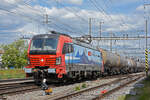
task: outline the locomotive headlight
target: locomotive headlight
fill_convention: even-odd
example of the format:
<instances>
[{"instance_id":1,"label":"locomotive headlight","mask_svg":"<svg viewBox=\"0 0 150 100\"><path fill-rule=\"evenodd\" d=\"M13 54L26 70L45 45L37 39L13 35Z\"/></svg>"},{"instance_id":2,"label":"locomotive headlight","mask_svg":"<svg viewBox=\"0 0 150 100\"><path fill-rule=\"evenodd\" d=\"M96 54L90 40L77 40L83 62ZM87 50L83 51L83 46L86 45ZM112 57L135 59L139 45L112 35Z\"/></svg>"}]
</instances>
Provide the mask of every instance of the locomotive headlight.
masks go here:
<instances>
[{"instance_id":1,"label":"locomotive headlight","mask_svg":"<svg viewBox=\"0 0 150 100\"><path fill-rule=\"evenodd\" d=\"M59 58L56 58L56 65L60 65L61 63L61 57L57 57Z\"/></svg>"}]
</instances>

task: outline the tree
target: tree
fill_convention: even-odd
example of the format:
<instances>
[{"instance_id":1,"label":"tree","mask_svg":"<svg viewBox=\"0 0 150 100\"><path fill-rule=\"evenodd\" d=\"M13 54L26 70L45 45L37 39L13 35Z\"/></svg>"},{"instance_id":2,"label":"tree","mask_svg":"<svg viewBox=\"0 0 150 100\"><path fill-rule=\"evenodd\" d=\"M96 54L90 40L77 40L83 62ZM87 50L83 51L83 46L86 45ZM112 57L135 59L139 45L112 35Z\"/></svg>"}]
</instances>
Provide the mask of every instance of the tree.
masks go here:
<instances>
[{"instance_id":1,"label":"tree","mask_svg":"<svg viewBox=\"0 0 150 100\"><path fill-rule=\"evenodd\" d=\"M26 64L27 66L27 46L25 46L25 44L23 40L18 40L12 43L7 45L3 45L2 47L4 51L4 53L2 57L2 61L3 67L7 67L9 68L10 66L14 66L16 68L21 68L25 66Z\"/></svg>"}]
</instances>

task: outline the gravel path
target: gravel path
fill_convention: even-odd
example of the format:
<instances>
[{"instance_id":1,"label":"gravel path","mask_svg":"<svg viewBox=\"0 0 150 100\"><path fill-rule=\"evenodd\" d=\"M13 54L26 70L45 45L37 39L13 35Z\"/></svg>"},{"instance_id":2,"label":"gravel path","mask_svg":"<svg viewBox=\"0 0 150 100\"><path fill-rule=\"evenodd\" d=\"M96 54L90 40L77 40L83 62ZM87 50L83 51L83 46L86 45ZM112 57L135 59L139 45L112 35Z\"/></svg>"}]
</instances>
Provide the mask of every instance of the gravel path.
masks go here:
<instances>
[{"instance_id":1,"label":"gravel path","mask_svg":"<svg viewBox=\"0 0 150 100\"><path fill-rule=\"evenodd\" d=\"M40 90L26 93L22 94L19 94L11 96L6 96L7 100L51 100L53 96L57 97L58 94L66 93L64 94L75 92L75 87L79 86L81 87L83 83L85 83L88 89L89 88L97 85L101 85L115 80L119 78L104 79L100 78L99 79L92 81L88 81L80 83L71 84L69 85L61 86L53 88L51 89L53 89L53 93L50 95L43 95L44 93L44 91ZM111 89L109 88L114 86L111 86L107 87L109 86L105 87L101 90L99 90L93 91L93 93L91 95L85 94L85 98L87 98L82 100L86 100L90 100L92 98L90 97L94 97L98 94L99 94L101 93L99 92L105 89L109 89L107 88ZM120 96L122 94L128 93L127 90L129 91L132 87L133 86L128 86L126 90L122 90L122 89L120 90L124 92L120 92L114 96L117 97L115 98L113 99L112 97L112 100L118 100L116 99L118 97L115 96ZM75 100L81 100L83 99L81 98L79 96L75 98L72 99ZM108 99L107 98L103 100L110 100L111 100L111 96L109 97L108 98ZM113 95L112 96L113 98Z\"/></svg>"},{"instance_id":2,"label":"gravel path","mask_svg":"<svg viewBox=\"0 0 150 100\"><path fill-rule=\"evenodd\" d=\"M122 84L123 84L129 80L131 79L125 79L123 80L122 80L116 84L116 83L110 85L104 86L100 88L98 88L95 90L83 93L84 94L68 99L71 100L91 100L101 94L101 91L106 90L107 90L107 91L115 88ZM108 100L110 100L109 98ZM116 100L116 99L115 98L115 100Z\"/></svg>"},{"instance_id":3,"label":"gravel path","mask_svg":"<svg viewBox=\"0 0 150 100\"><path fill-rule=\"evenodd\" d=\"M104 84L109 82L112 81L116 80L118 78L104 79L100 79L102 78L98 79L94 81L86 81L86 82L71 84L72 85L61 86L53 88L53 93L50 95L43 95L44 93L45 92L41 90L37 91L30 92L22 94L19 94L11 96L6 96L7 100L47 100L49 97L49 99L53 96L57 94L64 93L70 93L75 91L75 87L79 86L81 87L83 83L84 83L88 86L86 87L92 87L96 85Z\"/></svg>"},{"instance_id":4,"label":"gravel path","mask_svg":"<svg viewBox=\"0 0 150 100\"><path fill-rule=\"evenodd\" d=\"M136 87L133 86L138 83L144 79L146 78L144 77L141 78L137 81L126 86L127 87L122 88L118 91L114 93L109 96L102 99L103 100L117 100L120 98L118 97L123 97L124 96L125 98L125 95L130 94L130 90L131 90Z\"/></svg>"}]
</instances>

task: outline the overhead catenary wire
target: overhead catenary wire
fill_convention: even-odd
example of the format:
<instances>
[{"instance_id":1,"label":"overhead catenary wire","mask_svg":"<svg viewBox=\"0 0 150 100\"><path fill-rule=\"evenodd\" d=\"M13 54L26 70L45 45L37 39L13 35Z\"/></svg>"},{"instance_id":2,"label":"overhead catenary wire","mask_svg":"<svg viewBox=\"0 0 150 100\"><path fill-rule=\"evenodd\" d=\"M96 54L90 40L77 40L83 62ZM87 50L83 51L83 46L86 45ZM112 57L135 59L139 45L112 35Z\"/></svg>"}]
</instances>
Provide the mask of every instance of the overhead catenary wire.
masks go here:
<instances>
[{"instance_id":1,"label":"overhead catenary wire","mask_svg":"<svg viewBox=\"0 0 150 100\"><path fill-rule=\"evenodd\" d=\"M118 17L119 15L121 22L122 20L122 25L124 25L126 27L130 27L132 29L136 30L133 26L129 26L124 20L122 16L119 14ZM112 0L107 0L108 2L107 4L105 0L102 1L104 1L104 5L108 8L112 9L112 6L109 4L113 4ZM117 8L116 10L115 8L115 12L118 12Z\"/></svg>"},{"instance_id":2,"label":"overhead catenary wire","mask_svg":"<svg viewBox=\"0 0 150 100\"><path fill-rule=\"evenodd\" d=\"M93 1L95 0L89 0L94 7L102 14L105 19L107 17L109 19L105 12L97 6L95 2ZM111 23L112 23L112 22L111 21Z\"/></svg>"},{"instance_id":3,"label":"overhead catenary wire","mask_svg":"<svg viewBox=\"0 0 150 100\"><path fill-rule=\"evenodd\" d=\"M84 22L88 22L88 19L86 19L75 13L73 12L76 10L72 9L72 10L69 8L65 7L66 6L65 5L55 0L54 1L56 2L60 5L64 7L66 8L65 9L71 12L81 20Z\"/></svg>"},{"instance_id":4,"label":"overhead catenary wire","mask_svg":"<svg viewBox=\"0 0 150 100\"><path fill-rule=\"evenodd\" d=\"M49 17L53 19L54 19L59 22L68 27L72 29L76 30L78 30L65 23L58 19L59 18ZM84 31L83 33L80 29L78 33L79 33L82 34L80 33L84 34Z\"/></svg>"},{"instance_id":5,"label":"overhead catenary wire","mask_svg":"<svg viewBox=\"0 0 150 100\"><path fill-rule=\"evenodd\" d=\"M58 25L55 23L52 24L54 25L61 30L64 31L71 33L74 33L79 34L79 33L72 31L68 30L68 29L63 27L63 28Z\"/></svg>"},{"instance_id":6,"label":"overhead catenary wire","mask_svg":"<svg viewBox=\"0 0 150 100\"><path fill-rule=\"evenodd\" d=\"M111 15L107 12L105 10L101 5L102 4L100 4L95 0L90 0L91 2L95 7L95 9L96 7L98 11L102 13L103 13L104 16L108 18L106 19L109 19L111 23L113 24L111 21L115 21L114 20ZM120 23L119 22L120 26L124 26ZM101 6L96 6L99 4Z\"/></svg>"},{"instance_id":7,"label":"overhead catenary wire","mask_svg":"<svg viewBox=\"0 0 150 100\"><path fill-rule=\"evenodd\" d=\"M112 20L113 22L114 20L111 16L110 14L109 16L109 13L105 11L105 10L101 5L102 4L100 4L95 0L90 0L90 1L95 7L99 12L103 13L105 20L106 18L111 21L109 21L112 25L113 24ZM121 23L119 23L120 27L124 27L125 25ZM119 31L121 32L121 33L125 31L123 29ZM96 6L99 4L100 6ZM126 24L126 26L127 26L127 25Z\"/></svg>"},{"instance_id":8,"label":"overhead catenary wire","mask_svg":"<svg viewBox=\"0 0 150 100\"><path fill-rule=\"evenodd\" d=\"M91 2L93 2L93 4L100 12L104 12L104 16L106 12L105 12L105 10L100 8L101 6L97 6L98 4L97 2L96 3L94 1L96 1L96 0L91 0ZM125 26L125 24L126 24L126 26L128 26L121 18L122 23L120 23L120 26ZM114 20L111 18L111 15L109 19ZM132 28L133 29L134 27ZM124 23L122 24L122 23ZM109 14L108 14L109 15ZM107 18L108 18L108 17ZM130 26L129 26L130 27Z\"/></svg>"},{"instance_id":9,"label":"overhead catenary wire","mask_svg":"<svg viewBox=\"0 0 150 100\"><path fill-rule=\"evenodd\" d=\"M97 6L98 3L94 0L89 0L93 5L103 16L103 18L108 20L110 24L111 23L113 26L113 21L114 21L112 17L110 16L112 15L110 15L106 12L102 6ZM123 27L123 25L119 23L121 27L122 25ZM111 30L110 32L112 32Z\"/></svg>"},{"instance_id":10,"label":"overhead catenary wire","mask_svg":"<svg viewBox=\"0 0 150 100\"><path fill-rule=\"evenodd\" d=\"M31 18L33 17L25 16L23 15L12 11L6 10L8 9L0 8L0 10L13 14L21 17L25 17L23 18L26 19L28 21L32 21L39 22L39 20L37 19Z\"/></svg>"},{"instance_id":11,"label":"overhead catenary wire","mask_svg":"<svg viewBox=\"0 0 150 100\"><path fill-rule=\"evenodd\" d=\"M86 19L75 13L74 14L75 10L74 9L66 7L65 6L64 4L56 0L52 0L58 3L56 4L60 4L58 5L62 6L68 11L72 13L82 21L87 23L88 21L88 19ZM46 3L50 3L49 2L41 0Z\"/></svg>"},{"instance_id":12,"label":"overhead catenary wire","mask_svg":"<svg viewBox=\"0 0 150 100\"><path fill-rule=\"evenodd\" d=\"M10 11L6 9L0 8L0 10L2 10L8 12L12 14L16 14L15 15L25 18L27 21L33 21L37 22L41 24L42 22L43 21L39 22L39 20L31 18L31 17L26 16L19 14L15 12ZM73 32L71 31L70 31L66 29L64 29L70 32ZM43 23L42 25L44 25ZM74 31L73 33L75 33Z\"/></svg>"},{"instance_id":13,"label":"overhead catenary wire","mask_svg":"<svg viewBox=\"0 0 150 100\"><path fill-rule=\"evenodd\" d=\"M70 25L63 22L59 19L56 17L54 17L50 16L51 19L55 20L65 26L69 28L70 29L71 28L73 30L79 30L78 32L75 33L86 34L84 32L80 30L73 27ZM30 7L32 7L31 5Z\"/></svg>"},{"instance_id":14,"label":"overhead catenary wire","mask_svg":"<svg viewBox=\"0 0 150 100\"><path fill-rule=\"evenodd\" d=\"M83 18L77 14L78 14L74 13L74 11L66 7L63 4L55 0L52 0L58 3L60 5L62 6L65 7L66 10L74 14L77 17L85 23L87 24L88 21L85 18ZM79 30L79 31L81 35L85 35L85 32L82 31L82 30L81 30L82 28L80 27L79 28L81 28L81 29L76 29L72 27L72 29L74 29L74 30ZM55 18L51 16L51 18L56 19L58 20L58 18L55 17ZM69 25L67 24L67 26L71 27L71 26L70 26L71 24ZM47 3L46 1L42 1ZM49 3L49 2L48 2ZM62 21L61 21L62 22ZM65 25L66 25L66 24Z\"/></svg>"},{"instance_id":15,"label":"overhead catenary wire","mask_svg":"<svg viewBox=\"0 0 150 100\"><path fill-rule=\"evenodd\" d=\"M28 18L30 20L34 20L34 21L39 22L39 20L37 18L36 21L35 18L32 18L28 16L23 16L26 14L19 14L17 11L16 13L8 10L6 9L2 9L0 10L4 10L10 13L12 13L16 15L20 15L19 16ZM28 4L24 2L21 2L26 5L24 6L29 6L27 7L32 8L30 9L38 13L35 14L37 14L41 17L43 17L41 12L38 12L41 10L38 11L34 8ZM64 23L62 25L69 27L69 28L74 29L72 27ZM59 23L63 23L61 22L59 21ZM79 33L81 32L77 32L75 33ZM58 18L54 18L56 19ZM41 21L40 23L42 23ZM23 13L23 12L22 11L22 13ZM52 17L51 16L51 18L52 18ZM58 21L59 20L57 20L57 21ZM48 25L48 27L49 27L49 26ZM70 32L71 32L71 31L70 30Z\"/></svg>"}]
</instances>

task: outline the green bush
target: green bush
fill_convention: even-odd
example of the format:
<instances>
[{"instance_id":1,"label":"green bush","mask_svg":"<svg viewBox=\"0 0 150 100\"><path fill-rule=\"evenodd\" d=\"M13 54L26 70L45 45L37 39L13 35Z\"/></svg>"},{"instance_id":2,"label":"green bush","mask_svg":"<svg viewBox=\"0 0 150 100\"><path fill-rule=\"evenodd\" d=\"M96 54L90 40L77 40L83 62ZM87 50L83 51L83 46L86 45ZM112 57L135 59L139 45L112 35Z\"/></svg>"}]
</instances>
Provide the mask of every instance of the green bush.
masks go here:
<instances>
[{"instance_id":1,"label":"green bush","mask_svg":"<svg viewBox=\"0 0 150 100\"><path fill-rule=\"evenodd\" d=\"M82 88L86 88L87 86L84 82L82 85Z\"/></svg>"},{"instance_id":2,"label":"green bush","mask_svg":"<svg viewBox=\"0 0 150 100\"><path fill-rule=\"evenodd\" d=\"M76 86L75 89L75 91L79 91L80 90L80 86Z\"/></svg>"},{"instance_id":3,"label":"green bush","mask_svg":"<svg viewBox=\"0 0 150 100\"><path fill-rule=\"evenodd\" d=\"M27 46L26 46L24 41L22 40L18 40L10 44L6 45L2 45L1 47L4 51L4 54L2 56L2 66L3 68L7 67L8 68L10 67L21 68L27 65Z\"/></svg>"}]
</instances>

